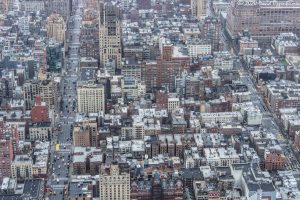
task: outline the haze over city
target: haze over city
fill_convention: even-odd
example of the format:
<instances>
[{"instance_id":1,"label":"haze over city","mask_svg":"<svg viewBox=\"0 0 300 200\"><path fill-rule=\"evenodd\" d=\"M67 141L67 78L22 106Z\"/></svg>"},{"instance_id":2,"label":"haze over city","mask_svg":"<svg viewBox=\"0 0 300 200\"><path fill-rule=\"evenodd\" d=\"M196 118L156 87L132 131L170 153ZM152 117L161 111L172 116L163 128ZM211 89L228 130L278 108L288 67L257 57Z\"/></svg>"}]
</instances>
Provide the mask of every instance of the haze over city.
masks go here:
<instances>
[{"instance_id":1,"label":"haze over city","mask_svg":"<svg viewBox=\"0 0 300 200\"><path fill-rule=\"evenodd\" d=\"M300 200L300 191L300 4L300 0L0 0L0 200Z\"/></svg>"}]
</instances>

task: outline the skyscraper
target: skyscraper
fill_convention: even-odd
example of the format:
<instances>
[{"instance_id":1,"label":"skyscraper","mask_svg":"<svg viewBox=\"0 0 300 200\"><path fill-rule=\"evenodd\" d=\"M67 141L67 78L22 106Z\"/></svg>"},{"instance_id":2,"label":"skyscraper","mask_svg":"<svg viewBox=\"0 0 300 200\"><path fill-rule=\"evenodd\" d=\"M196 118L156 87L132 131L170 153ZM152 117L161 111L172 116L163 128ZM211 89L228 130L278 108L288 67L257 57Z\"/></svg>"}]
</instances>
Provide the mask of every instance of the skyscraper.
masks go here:
<instances>
[{"instance_id":1,"label":"skyscraper","mask_svg":"<svg viewBox=\"0 0 300 200\"><path fill-rule=\"evenodd\" d=\"M129 200L130 198L130 176L129 172L123 172L119 165L117 163L113 163L111 164L105 164L101 166L100 175L100 179L99 183L100 189L100 200L114 199L115 200Z\"/></svg>"},{"instance_id":2,"label":"skyscraper","mask_svg":"<svg viewBox=\"0 0 300 200\"><path fill-rule=\"evenodd\" d=\"M65 34L66 28L64 20L59 14L53 14L49 16L47 20L47 35L49 38L53 38L58 42L63 43L65 40Z\"/></svg>"},{"instance_id":3,"label":"skyscraper","mask_svg":"<svg viewBox=\"0 0 300 200\"><path fill-rule=\"evenodd\" d=\"M205 0L191 0L191 7L192 15L193 15L199 19L203 19L207 16L206 13L207 1Z\"/></svg>"},{"instance_id":4,"label":"skyscraper","mask_svg":"<svg viewBox=\"0 0 300 200\"><path fill-rule=\"evenodd\" d=\"M99 5L100 9L99 36L99 40L100 62L100 67L104 67L109 60L115 60L115 68L121 68L121 59L122 55L121 48L122 44L121 43L121 16L120 9L118 5L112 2L104 2L100 0Z\"/></svg>"}]
</instances>

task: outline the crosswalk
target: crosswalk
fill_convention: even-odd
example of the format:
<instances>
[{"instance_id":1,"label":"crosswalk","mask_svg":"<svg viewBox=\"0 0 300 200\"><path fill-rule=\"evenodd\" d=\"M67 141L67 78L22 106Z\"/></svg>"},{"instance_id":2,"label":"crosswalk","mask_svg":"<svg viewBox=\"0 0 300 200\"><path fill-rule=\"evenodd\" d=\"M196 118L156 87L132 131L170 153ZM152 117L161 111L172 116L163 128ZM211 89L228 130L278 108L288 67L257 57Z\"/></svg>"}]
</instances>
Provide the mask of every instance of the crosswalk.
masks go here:
<instances>
[{"instance_id":1,"label":"crosswalk","mask_svg":"<svg viewBox=\"0 0 300 200\"><path fill-rule=\"evenodd\" d=\"M66 153L70 153L71 151L71 149L61 149L57 152Z\"/></svg>"},{"instance_id":2,"label":"crosswalk","mask_svg":"<svg viewBox=\"0 0 300 200\"><path fill-rule=\"evenodd\" d=\"M72 144L69 142L67 143L60 143L60 146L63 146L61 147L66 146L70 146Z\"/></svg>"},{"instance_id":3,"label":"crosswalk","mask_svg":"<svg viewBox=\"0 0 300 200\"><path fill-rule=\"evenodd\" d=\"M61 184L59 185L53 185L52 188L55 189L64 189L65 185Z\"/></svg>"}]
</instances>

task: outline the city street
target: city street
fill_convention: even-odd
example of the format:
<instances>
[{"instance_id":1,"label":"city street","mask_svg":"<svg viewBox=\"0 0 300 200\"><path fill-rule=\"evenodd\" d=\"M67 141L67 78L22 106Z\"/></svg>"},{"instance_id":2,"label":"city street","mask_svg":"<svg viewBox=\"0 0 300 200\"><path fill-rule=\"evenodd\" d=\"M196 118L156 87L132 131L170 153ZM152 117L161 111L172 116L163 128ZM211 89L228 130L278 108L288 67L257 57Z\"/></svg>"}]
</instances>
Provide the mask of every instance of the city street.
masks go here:
<instances>
[{"instance_id":1,"label":"city street","mask_svg":"<svg viewBox=\"0 0 300 200\"><path fill-rule=\"evenodd\" d=\"M77 70L79 66L79 51L78 51L80 43L80 34L81 18L82 12L80 8L83 5L81 0L78 7L76 8L75 15L71 16L69 20L71 22L67 32L69 40L68 48L69 47L66 65L64 71L61 82L61 89L62 101L60 119L60 131L57 136L52 143L51 152L52 174L50 174L50 179L48 183L51 186L53 193L49 198L54 200L58 200L67 199L67 190L69 178L71 173L70 168L71 168L70 164L72 160L72 134L71 136L76 110L76 92L77 74Z\"/></svg>"}]
</instances>

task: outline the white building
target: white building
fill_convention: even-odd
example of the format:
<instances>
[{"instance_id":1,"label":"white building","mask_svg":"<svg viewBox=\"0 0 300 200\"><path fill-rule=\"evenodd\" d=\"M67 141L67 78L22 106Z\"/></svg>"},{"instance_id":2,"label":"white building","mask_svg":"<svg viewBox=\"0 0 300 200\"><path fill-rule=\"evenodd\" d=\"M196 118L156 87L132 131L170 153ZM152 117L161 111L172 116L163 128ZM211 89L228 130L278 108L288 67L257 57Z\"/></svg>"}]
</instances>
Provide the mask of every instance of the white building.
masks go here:
<instances>
[{"instance_id":1,"label":"white building","mask_svg":"<svg viewBox=\"0 0 300 200\"><path fill-rule=\"evenodd\" d=\"M12 162L11 167L11 177L19 180L23 180L27 178L32 178L33 173L32 172L32 168L33 162L31 158L26 155L16 155L15 160Z\"/></svg>"},{"instance_id":2,"label":"white building","mask_svg":"<svg viewBox=\"0 0 300 200\"><path fill-rule=\"evenodd\" d=\"M18 26L20 30L21 33L25 35L29 35L30 34L29 27L29 20L30 20L28 16L22 16L24 17L20 17L18 21Z\"/></svg>"},{"instance_id":3,"label":"white building","mask_svg":"<svg viewBox=\"0 0 300 200\"><path fill-rule=\"evenodd\" d=\"M30 141L40 140L43 141L49 141L52 136L52 127L50 122L44 122L42 123L33 123L29 128L29 133Z\"/></svg>"},{"instance_id":4,"label":"white building","mask_svg":"<svg viewBox=\"0 0 300 200\"><path fill-rule=\"evenodd\" d=\"M233 68L233 57L230 52L225 51L223 52L214 52L214 69L215 69L232 70Z\"/></svg>"},{"instance_id":5,"label":"white building","mask_svg":"<svg viewBox=\"0 0 300 200\"><path fill-rule=\"evenodd\" d=\"M179 98L173 97L169 97L168 100L168 112L171 112L176 109L180 107L180 102Z\"/></svg>"},{"instance_id":6,"label":"white building","mask_svg":"<svg viewBox=\"0 0 300 200\"><path fill-rule=\"evenodd\" d=\"M79 82L77 86L77 92L78 108L78 112L95 113L97 113L101 111L105 111L105 97L104 86L99 84L83 82Z\"/></svg>"},{"instance_id":7,"label":"white building","mask_svg":"<svg viewBox=\"0 0 300 200\"><path fill-rule=\"evenodd\" d=\"M204 154L208 165L213 166L211 167L218 166L229 166L234 163L238 163L240 160L239 156L234 148L226 148L228 149L222 148L204 148Z\"/></svg>"},{"instance_id":8,"label":"white building","mask_svg":"<svg viewBox=\"0 0 300 200\"><path fill-rule=\"evenodd\" d=\"M216 113L200 113L201 122L204 123L209 123L213 122L218 123L216 122L222 123L226 123L234 121L242 122L243 120L243 118L240 112L218 112Z\"/></svg>"},{"instance_id":9,"label":"white building","mask_svg":"<svg viewBox=\"0 0 300 200\"><path fill-rule=\"evenodd\" d=\"M210 55L212 50L211 43L207 41L203 40L202 40L199 38L191 38L185 43L187 44L188 52L189 56L191 59L197 57L197 56L206 55Z\"/></svg>"}]
</instances>

